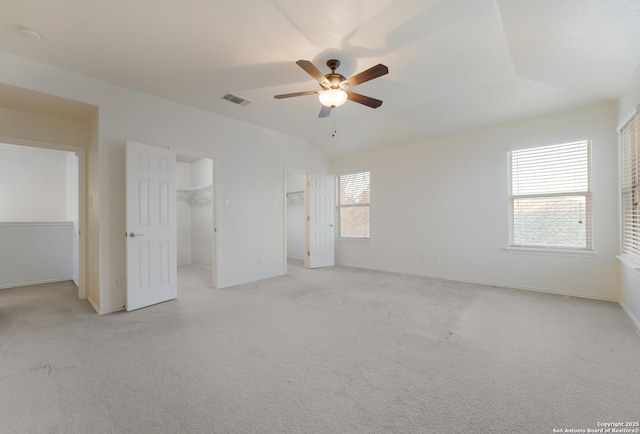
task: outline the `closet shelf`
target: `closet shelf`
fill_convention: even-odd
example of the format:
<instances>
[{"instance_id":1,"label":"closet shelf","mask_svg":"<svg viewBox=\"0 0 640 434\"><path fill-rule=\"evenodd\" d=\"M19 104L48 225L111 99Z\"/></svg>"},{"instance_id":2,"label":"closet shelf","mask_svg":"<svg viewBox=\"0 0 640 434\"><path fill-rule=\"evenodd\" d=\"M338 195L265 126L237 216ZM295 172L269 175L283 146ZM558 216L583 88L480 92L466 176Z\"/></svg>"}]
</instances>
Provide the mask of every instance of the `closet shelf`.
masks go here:
<instances>
[{"instance_id":1,"label":"closet shelf","mask_svg":"<svg viewBox=\"0 0 640 434\"><path fill-rule=\"evenodd\" d=\"M294 191L292 192L287 192L286 197L287 195L287 204L293 205L297 205L304 204L304 191Z\"/></svg>"},{"instance_id":2,"label":"closet shelf","mask_svg":"<svg viewBox=\"0 0 640 434\"><path fill-rule=\"evenodd\" d=\"M197 204L208 203L212 201L213 197L213 189L212 185L205 185L203 186L190 188L188 189L176 189L177 199L185 200L187 202L191 204Z\"/></svg>"}]
</instances>

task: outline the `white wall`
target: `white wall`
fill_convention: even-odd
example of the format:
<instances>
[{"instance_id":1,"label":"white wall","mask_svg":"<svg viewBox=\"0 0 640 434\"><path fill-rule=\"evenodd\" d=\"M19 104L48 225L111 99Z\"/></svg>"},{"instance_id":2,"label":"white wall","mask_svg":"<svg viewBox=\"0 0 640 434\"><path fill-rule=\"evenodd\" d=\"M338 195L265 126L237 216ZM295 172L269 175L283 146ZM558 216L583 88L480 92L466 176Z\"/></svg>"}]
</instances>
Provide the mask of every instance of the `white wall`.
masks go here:
<instances>
[{"instance_id":1,"label":"white wall","mask_svg":"<svg viewBox=\"0 0 640 434\"><path fill-rule=\"evenodd\" d=\"M304 232L305 228L304 213L304 201L300 200L294 199L294 203L287 201L287 256L290 258L304 260ZM305 174L303 172L288 170L286 174L286 192L304 191Z\"/></svg>"},{"instance_id":2,"label":"white wall","mask_svg":"<svg viewBox=\"0 0 640 434\"><path fill-rule=\"evenodd\" d=\"M621 293L620 302L640 330L640 264L628 264L623 262L621 265ZM640 66L639 66L629 83L618 104L618 120L620 121L636 106L640 104Z\"/></svg>"},{"instance_id":3,"label":"white wall","mask_svg":"<svg viewBox=\"0 0 640 434\"><path fill-rule=\"evenodd\" d=\"M177 264L191 264L191 207L184 194L179 194L176 205L177 235ZM176 162L176 190L185 190L191 188L191 163Z\"/></svg>"},{"instance_id":4,"label":"white wall","mask_svg":"<svg viewBox=\"0 0 640 434\"><path fill-rule=\"evenodd\" d=\"M409 146L396 147L333 160L330 169L335 173L371 170L371 242L336 240L336 261L341 264L461 280L614 300L618 300L620 281L616 256L618 245L617 199L616 126L616 105L608 103L444 138L431 140ZM509 253L505 249L508 243L507 180L507 150L577 141L590 138L593 142L593 171L594 243L596 254L583 256ZM434 262L433 255L439 255L439 262ZM420 255L426 255L426 261L420 261Z\"/></svg>"},{"instance_id":5,"label":"white wall","mask_svg":"<svg viewBox=\"0 0 640 434\"><path fill-rule=\"evenodd\" d=\"M70 176L68 153L64 152L21 146L0 144L0 222L43 222L70 221L71 201L77 198L70 195L70 189L74 180Z\"/></svg>"},{"instance_id":6,"label":"white wall","mask_svg":"<svg viewBox=\"0 0 640 434\"><path fill-rule=\"evenodd\" d=\"M112 287L112 277L125 275L125 183L124 179L125 143L130 140L157 146L178 148L215 156L218 185L218 255L219 259L218 286L223 287L284 274L284 214L283 205L284 167L297 167L320 173L327 172L327 160L316 150L300 139L158 98L18 57L5 52L0 52L0 82L98 106L99 114L95 130L97 147L89 147L89 197L91 205L89 210L90 230L98 230L98 240L89 238L89 255L98 255L89 272L91 302L100 313L121 309L125 302L125 287ZM230 207L220 206L225 200L229 201Z\"/></svg>"},{"instance_id":7,"label":"white wall","mask_svg":"<svg viewBox=\"0 0 640 434\"><path fill-rule=\"evenodd\" d=\"M37 114L22 112L0 107L0 131L3 136L23 139L33 141L54 143L85 148L89 146L89 138L92 128L87 124L80 122L61 119Z\"/></svg>"},{"instance_id":8,"label":"white wall","mask_svg":"<svg viewBox=\"0 0 640 434\"><path fill-rule=\"evenodd\" d=\"M51 282L71 279L73 271L73 252L72 248L73 238L73 224L69 222L60 222L58 223L0 223L0 288Z\"/></svg>"},{"instance_id":9,"label":"white wall","mask_svg":"<svg viewBox=\"0 0 640 434\"><path fill-rule=\"evenodd\" d=\"M192 263L209 267L213 267L213 202L199 202L191 205L191 245ZM213 161L207 158L203 158L192 163L191 182L191 187L201 187L213 184Z\"/></svg>"}]
</instances>

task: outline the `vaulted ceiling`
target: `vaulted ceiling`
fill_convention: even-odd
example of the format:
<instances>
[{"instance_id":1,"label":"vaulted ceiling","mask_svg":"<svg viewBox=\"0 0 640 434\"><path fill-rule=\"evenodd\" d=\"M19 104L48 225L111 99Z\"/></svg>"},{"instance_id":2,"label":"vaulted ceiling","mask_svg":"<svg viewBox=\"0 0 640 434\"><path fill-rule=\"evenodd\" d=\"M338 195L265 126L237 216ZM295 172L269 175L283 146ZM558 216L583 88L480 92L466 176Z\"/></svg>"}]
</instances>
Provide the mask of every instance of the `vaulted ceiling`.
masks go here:
<instances>
[{"instance_id":1,"label":"vaulted ceiling","mask_svg":"<svg viewBox=\"0 0 640 434\"><path fill-rule=\"evenodd\" d=\"M331 157L378 147L392 146L494 125L619 97L640 62L640 0L340 0L311 1L295 0L108 0L0 0L0 50L302 138ZM385 101L377 110L349 101L326 118L318 118L320 105L315 95L279 100L272 98L277 94L319 89L318 84L294 62L299 59L311 60L324 74L330 72L324 63L334 57L342 62L338 71L347 77L382 62L389 67L390 74L358 86L356 91ZM228 91L253 102L241 107L220 98ZM23 25L42 33L41 41L26 37L17 30Z\"/></svg>"}]
</instances>

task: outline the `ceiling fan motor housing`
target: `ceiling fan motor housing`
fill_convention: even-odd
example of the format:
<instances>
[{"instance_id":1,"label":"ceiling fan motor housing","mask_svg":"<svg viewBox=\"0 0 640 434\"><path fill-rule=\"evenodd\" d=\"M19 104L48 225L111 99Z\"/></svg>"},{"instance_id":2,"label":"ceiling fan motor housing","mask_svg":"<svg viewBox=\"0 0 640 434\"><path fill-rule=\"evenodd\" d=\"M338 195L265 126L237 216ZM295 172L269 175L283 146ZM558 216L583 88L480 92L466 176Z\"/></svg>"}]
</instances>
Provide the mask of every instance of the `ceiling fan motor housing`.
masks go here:
<instances>
[{"instance_id":1,"label":"ceiling fan motor housing","mask_svg":"<svg viewBox=\"0 0 640 434\"><path fill-rule=\"evenodd\" d=\"M331 69L333 73L340 65L341 64L339 60L333 59L331 59L326 62L326 63L330 70Z\"/></svg>"},{"instance_id":2,"label":"ceiling fan motor housing","mask_svg":"<svg viewBox=\"0 0 640 434\"><path fill-rule=\"evenodd\" d=\"M327 66L331 69L331 73L325 75L325 76L329 82L332 89L336 89L346 87L348 87L348 83L344 83L341 87L341 83L347 79L342 75L334 72L340 65L340 61L335 59L327 60Z\"/></svg>"}]
</instances>

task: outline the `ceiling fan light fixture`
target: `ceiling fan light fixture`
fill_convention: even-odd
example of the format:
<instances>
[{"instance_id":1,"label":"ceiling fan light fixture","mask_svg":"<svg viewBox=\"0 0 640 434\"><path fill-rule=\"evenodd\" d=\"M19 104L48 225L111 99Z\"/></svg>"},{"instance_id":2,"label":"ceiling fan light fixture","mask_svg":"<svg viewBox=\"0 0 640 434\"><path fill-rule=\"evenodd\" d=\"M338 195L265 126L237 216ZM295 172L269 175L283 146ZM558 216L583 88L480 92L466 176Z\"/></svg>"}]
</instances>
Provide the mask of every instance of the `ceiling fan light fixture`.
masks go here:
<instances>
[{"instance_id":1,"label":"ceiling fan light fixture","mask_svg":"<svg viewBox=\"0 0 640 434\"><path fill-rule=\"evenodd\" d=\"M319 94L319 99L321 104L327 107L334 108L338 107L344 104L347 100L347 93L340 89L327 89Z\"/></svg>"}]
</instances>

